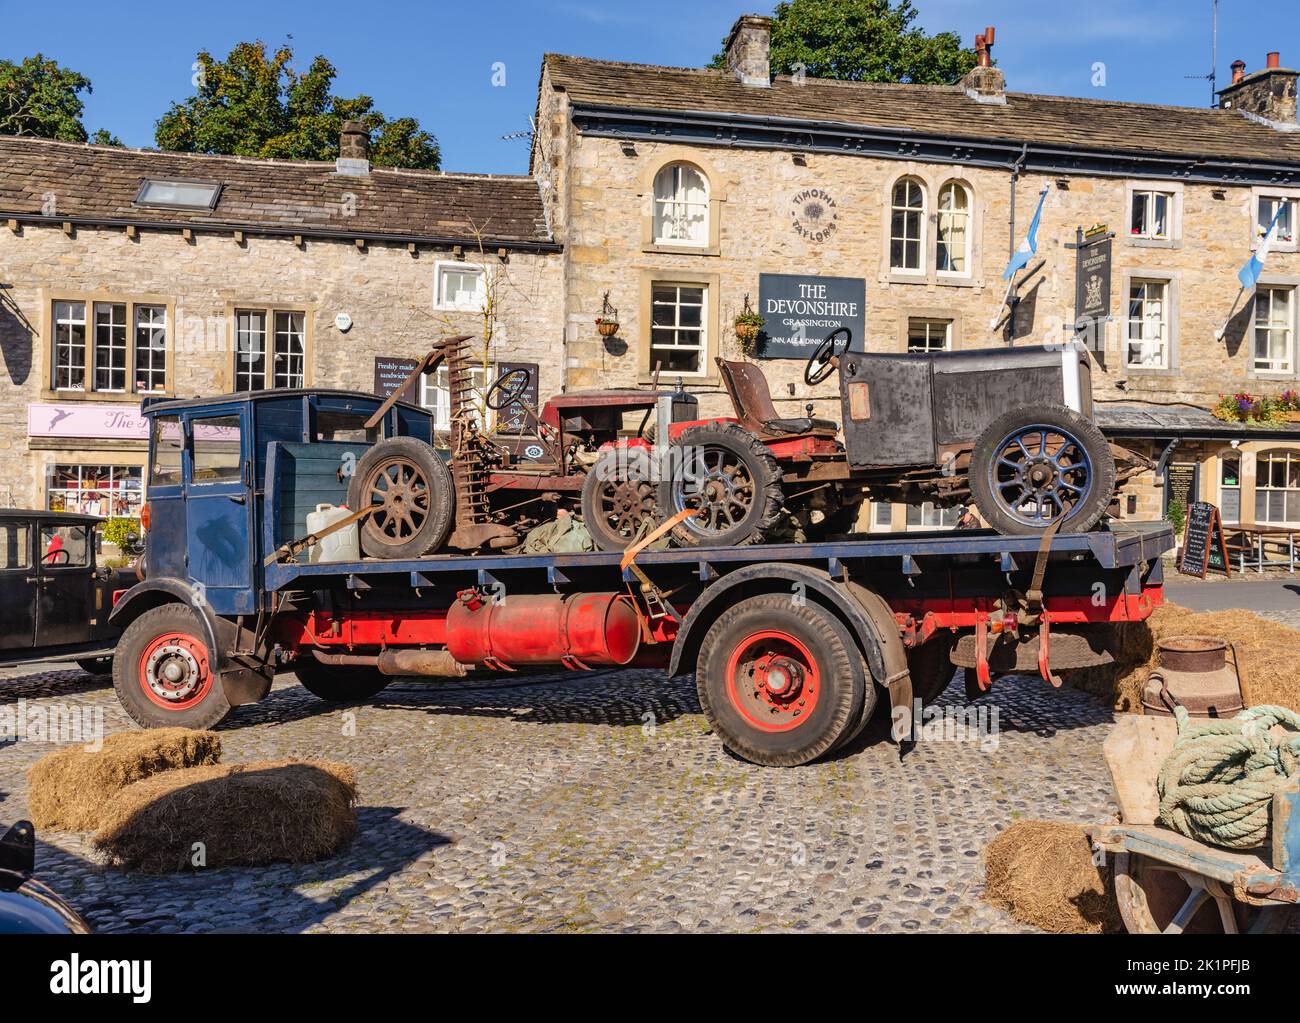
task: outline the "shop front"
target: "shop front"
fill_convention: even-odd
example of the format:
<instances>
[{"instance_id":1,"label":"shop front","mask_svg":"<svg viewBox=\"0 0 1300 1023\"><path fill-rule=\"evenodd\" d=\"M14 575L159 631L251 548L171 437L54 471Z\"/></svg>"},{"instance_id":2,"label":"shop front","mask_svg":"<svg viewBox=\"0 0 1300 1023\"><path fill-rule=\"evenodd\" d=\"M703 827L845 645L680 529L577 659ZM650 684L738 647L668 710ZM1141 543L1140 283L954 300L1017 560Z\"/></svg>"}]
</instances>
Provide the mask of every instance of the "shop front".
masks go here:
<instances>
[{"instance_id":1,"label":"shop front","mask_svg":"<svg viewBox=\"0 0 1300 1023\"><path fill-rule=\"evenodd\" d=\"M28 494L13 494L15 504L28 504L49 510L91 514L106 518L139 519L143 496L143 480L147 446L147 428L137 406L86 402L61 404L33 403L28 406L27 429L28 447L43 466L43 471L28 483Z\"/></svg>"}]
</instances>

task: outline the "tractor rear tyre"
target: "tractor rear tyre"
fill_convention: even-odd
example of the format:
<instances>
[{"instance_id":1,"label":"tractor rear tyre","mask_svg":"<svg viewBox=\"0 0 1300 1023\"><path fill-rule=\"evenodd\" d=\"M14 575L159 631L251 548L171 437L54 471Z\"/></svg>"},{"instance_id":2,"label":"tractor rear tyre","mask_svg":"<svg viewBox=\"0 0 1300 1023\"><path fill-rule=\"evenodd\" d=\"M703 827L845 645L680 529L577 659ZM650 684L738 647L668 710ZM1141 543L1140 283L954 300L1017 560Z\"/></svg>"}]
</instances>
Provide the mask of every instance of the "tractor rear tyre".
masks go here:
<instances>
[{"instance_id":1,"label":"tractor rear tyre","mask_svg":"<svg viewBox=\"0 0 1300 1023\"><path fill-rule=\"evenodd\" d=\"M696 666L697 693L703 713L722 743L736 755L762 766L799 766L826 754L860 720L870 682L861 655L845 627L828 610L813 602L796 603L787 592L750 597L723 612L710 628L701 645Z\"/></svg>"},{"instance_id":2,"label":"tractor rear tyre","mask_svg":"<svg viewBox=\"0 0 1300 1023\"><path fill-rule=\"evenodd\" d=\"M335 665L322 663L309 653L304 653L295 661L292 670L304 688L321 699L331 702L354 702L366 700L380 692L392 681L391 677L372 667Z\"/></svg>"},{"instance_id":3,"label":"tractor rear tyre","mask_svg":"<svg viewBox=\"0 0 1300 1023\"><path fill-rule=\"evenodd\" d=\"M782 470L768 448L747 430L735 423L713 423L686 428L676 440L671 475L659 484L659 512L665 519L688 509L698 512L672 529L673 540L681 547L729 547L763 543L783 521Z\"/></svg>"},{"instance_id":4,"label":"tractor rear tyre","mask_svg":"<svg viewBox=\"0 0 1300 1023\"><path fill-rule=\"evenodd\" d=\"M374 509L361 523L359 531L361 549L365 555L386 560L412 559L440 549L447 540L454 514L453 482L447 463L430 445L414 437L398 437L378 441L360 460L348 486L348 506L355 511L374 505Z\"/></svg>"},{"instance_id":5,"label":"tractor rear tyre","mask_svg":"<svg viewBox=\"0 0 1300 1023\"><path fill-rule=\"evenodd\" d=\"M985 522L1002 534L1013 535L1040 534L1059 521L1059 533L1085 532L1093 528L1106 512L1116 489L1116 467L1109 443L1092 420L1062 405L1049 404L1030 408L1013 409L990 422L975 443L970 466L970 487L975 504Z\"/></svg>"}]
</instances>

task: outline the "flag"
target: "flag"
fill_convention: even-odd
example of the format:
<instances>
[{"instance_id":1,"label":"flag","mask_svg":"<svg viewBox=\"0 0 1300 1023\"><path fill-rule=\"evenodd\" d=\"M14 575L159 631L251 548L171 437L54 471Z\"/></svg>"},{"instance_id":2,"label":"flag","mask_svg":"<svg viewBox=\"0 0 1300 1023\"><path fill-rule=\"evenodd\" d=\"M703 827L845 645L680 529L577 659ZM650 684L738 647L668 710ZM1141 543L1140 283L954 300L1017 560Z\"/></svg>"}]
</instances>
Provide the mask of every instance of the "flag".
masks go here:
<instances>
[{"instance_id":1,"label":"flag","mask_svg":"<svg viewBox=\"0 0 1300 1023\"><path fill-rule=\"evenodd\" d=\"M1032 256L1036 254L1038 246L1037 237L1043 207L1048 190L1044 188L1041 194L1038 206L1029 226L1026 236L1010 259L1002 276L1004 280L1010 280L1020 270L1027 266Z\"/></svg>"},{"instance_id":2,"label":"flag","mask_svg":"<svg viewBox=\"0 0 1300 1023\"><path fill-rule=\"evenodd\" d=\"M1261 275L1268 255L1277 235L1279 219L1288 206L1287 202L1280 202L1268 230L1245 265L1238 274L1239 279L1243 288L1248 289L1253 288Z\"/></svg>"}]
</instances>

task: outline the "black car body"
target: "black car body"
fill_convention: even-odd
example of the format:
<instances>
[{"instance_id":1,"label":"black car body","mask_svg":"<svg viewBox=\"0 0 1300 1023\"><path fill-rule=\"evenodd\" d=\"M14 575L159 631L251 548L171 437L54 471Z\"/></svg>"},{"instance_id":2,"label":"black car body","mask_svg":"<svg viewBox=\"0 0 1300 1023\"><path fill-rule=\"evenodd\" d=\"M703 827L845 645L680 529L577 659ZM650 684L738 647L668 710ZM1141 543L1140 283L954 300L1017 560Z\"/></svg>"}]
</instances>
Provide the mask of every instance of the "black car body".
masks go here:
<instances>
[{"instance_id":1,"label":"black car body","mask_svg":"<svg viewBox=\"0 0 1300 1023\"><path fill-rule=\"evenodd\" d=\"M98 527L104 521L96 516L34 510L0 509L0 665L71 659L103 671L120 631L108 623L115 592L126 590L135 580L134 573L98 566Z\"/></svg>"},{"instance_id":2,"label":"black car body","mask_svg":"<svg viewBox=\"0 0 1300 1023\"><path fill-rule=\"evenodd\" d=\"M86 934L91 932L84 920L57 894L32 876L35 865L35 830L29 821L19 821L0 838L0 934Z\"/></svg>"}]
</instances>

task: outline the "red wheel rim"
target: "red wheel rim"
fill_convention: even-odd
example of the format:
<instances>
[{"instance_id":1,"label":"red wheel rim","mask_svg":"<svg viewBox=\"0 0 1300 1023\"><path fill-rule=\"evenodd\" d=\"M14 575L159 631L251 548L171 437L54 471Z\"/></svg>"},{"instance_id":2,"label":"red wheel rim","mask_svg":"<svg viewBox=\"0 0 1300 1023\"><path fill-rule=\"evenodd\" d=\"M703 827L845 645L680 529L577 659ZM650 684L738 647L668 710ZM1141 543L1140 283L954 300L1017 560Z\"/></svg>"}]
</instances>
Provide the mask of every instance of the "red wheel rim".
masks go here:
<instances>
[{"instance_id":1,"label":"red wheel rim","mask_svg":"<svg viewBox=\"0 0 1300 1023\"><path fill-rule=\"evenodd\" d=\"M152 703L169 711L179 712L198 704L206 697L212 686L212 679L205 645L194 637L182 632L170 632L158 636L150 641L141 655L138 666L138 678L143 692Z\"/></svg>"},{"instance_id":2,"label":"red wheel rim","mask_svg":"<svg viewBox=\"0 0 1300 1023\"><path fill-rule=\"evenodd\" d=\"M785 732L800 727L810 718L820 698L821 680L817 662L803 642L782 630L766 630L752 634L736 645L726 665L727 694L733 706L749 725L764 732Z\"/></svg>"}]
</instances>

